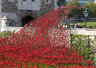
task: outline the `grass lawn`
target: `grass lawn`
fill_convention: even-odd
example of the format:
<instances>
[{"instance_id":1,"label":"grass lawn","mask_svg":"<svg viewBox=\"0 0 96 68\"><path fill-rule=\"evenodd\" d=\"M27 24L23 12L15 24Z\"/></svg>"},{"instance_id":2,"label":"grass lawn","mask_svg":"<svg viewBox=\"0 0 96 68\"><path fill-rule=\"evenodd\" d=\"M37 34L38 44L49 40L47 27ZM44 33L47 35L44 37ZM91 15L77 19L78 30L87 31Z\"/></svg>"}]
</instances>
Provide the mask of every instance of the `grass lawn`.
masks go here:
<instances>
[{"instance_id":1,"label":"grass lawn","mask_svg":"<svg viewBox=\"0 0 96 68\"><path fill-rule=\"evenodd\" d=\"M86 27L95 26L96 26L96 22L87 22L86 25ZM80 22L80 25L84 26L85 24L85 22Z\"/></svg>"}]
</instances>

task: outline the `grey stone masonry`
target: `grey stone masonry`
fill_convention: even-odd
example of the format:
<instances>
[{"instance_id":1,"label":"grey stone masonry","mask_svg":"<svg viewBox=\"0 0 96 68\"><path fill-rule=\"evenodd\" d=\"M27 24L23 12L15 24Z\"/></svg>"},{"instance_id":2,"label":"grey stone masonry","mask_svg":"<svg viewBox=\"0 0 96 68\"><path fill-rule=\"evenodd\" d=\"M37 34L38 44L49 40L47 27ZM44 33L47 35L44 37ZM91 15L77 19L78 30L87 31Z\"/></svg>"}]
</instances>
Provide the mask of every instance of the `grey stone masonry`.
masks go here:
<instances>
[{"instance_id":1,"label":"grey stone masonry","mask_svg":"<svg viewBox=\"0 0 96 68\"><path fill-rule=\"evenodd\" d=\"M0 0L0 6L1 4L0 8L1 12L0 10L0 32L8 30L13 30L11 31L18 30L17 28L19 27L23 27L23 23L24 25L27 23L24 23L28 20L27 19L23 19L26 18L28 16L32 18L32 19L36 19L46 14L47 13L52 11L53 9L54 11L55 5L55 1L57 0L34 0L36 1L28 0ZM3 18L6 17L6 19ZM28 18L29 22L30 20ZM16 26L16 30L15 28Z\"/></svg>"},{"instance_id":2,"label":"grey stone masonry","mask_svg":"<svg viewBox=\"0 0 96 68\"><path fill-rule=\"evenodd\" d=\"M2 0L2 11L3 13L10 12L15 12L15 14L18 10L18 1L17 0L13 0L13 2L12 2L9 0Z\"/></svg>"},{"instance_id":3,"label":"grey stone masonry","mask_svg":"<svg viewBox=\"0 0 96 68\"><path fill-rule=\"evenodd\" d=\"M29 15L36 19L37 18L41 17L40 16L40 11L38 10L20 10L19 9L18 14L21 19L24 17Z\"/></svg>"},{"instance_id":4,"label":"grey stone masonry","mask_svg":"<svg viewBox=\"0 0 96 68\"><path fill-rule=\"evenodd\" d=\"M40 10L41 16L47 13L48 12L49 12L53 10L54 10L55 5L54 2L56 0L50 0L50 3L45 3L45 0L41 0Z\"/></svg>"}]
</instances>

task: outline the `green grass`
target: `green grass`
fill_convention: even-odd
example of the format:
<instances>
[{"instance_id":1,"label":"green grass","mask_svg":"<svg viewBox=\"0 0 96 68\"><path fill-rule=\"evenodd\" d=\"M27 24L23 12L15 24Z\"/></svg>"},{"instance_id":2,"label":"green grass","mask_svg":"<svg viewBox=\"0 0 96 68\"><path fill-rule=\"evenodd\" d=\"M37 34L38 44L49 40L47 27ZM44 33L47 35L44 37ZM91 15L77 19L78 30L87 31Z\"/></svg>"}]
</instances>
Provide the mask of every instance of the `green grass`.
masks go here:
<instances>
[{"instance_id":1,"label":"green grass","mask_svg":"<svg viewBox=\"0 0 96 68\"><path fill-rule=\"evenodd\" d=\"M86 22L86 27L95 26L96 26L96 22ZM85 25L85 22L80 22L79 24L83 26Z\"/></svg>"}]
</instances>

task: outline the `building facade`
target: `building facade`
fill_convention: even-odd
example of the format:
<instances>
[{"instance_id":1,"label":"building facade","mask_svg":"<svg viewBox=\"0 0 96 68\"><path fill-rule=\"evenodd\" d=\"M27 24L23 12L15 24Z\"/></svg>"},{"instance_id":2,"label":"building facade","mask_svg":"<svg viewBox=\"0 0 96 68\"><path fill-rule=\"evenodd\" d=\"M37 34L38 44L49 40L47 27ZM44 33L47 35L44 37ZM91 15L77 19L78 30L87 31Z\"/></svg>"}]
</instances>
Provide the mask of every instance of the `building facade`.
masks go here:
<instances>
[{"instance_id":1,"label":"building facade","mask_svg":"<svg viewBox=\"0 0 96 68\"><path fill-rule=\"evenodd\" d=\"M7 30L12 30L12 31L20 27L22 27L28 22L31 20L36 20L34 19L38 18L43 15L46 14L46 13L51 11L54 10L55 6L55 2L57 1L53 0L0 0L0 30L1 32Z\"/></svg>"}]
</instances>

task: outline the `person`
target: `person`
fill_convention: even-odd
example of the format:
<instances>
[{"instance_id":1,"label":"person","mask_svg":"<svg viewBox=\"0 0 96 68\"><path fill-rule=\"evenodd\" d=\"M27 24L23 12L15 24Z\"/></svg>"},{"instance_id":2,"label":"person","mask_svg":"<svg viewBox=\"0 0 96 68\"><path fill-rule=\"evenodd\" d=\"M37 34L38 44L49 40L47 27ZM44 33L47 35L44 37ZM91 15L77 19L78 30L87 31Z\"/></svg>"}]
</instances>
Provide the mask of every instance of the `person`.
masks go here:
<instances>
[{"instance_id":1,"label":"person","mask_svg":"<svg viewBox=\"0 0 96 68\"><path fill-rule=\"evenodd\" d=\"M78 24L80 23L76 24L76 28L80 28L80 24Z\"/></svg>"},{"instance_id":2,"label":"person","mask_svg":"<svg viewBox=\"0 0 96 68\"><path fill-rule=\"evenodd\" d=\"M65 26L66 29L68 27L66 23Z\"/></svg>"},{"instance_id":3,"label":"person","mask_svg":"<svg viewBox=\"0 0 96 68\"><path fill-rule=\"evenodd\" d=\"M63 28L65 28L65 24L63 22Z\"/></svg>"},{"instance_id":4,"label":"person","mask_svg":"<svg viewBox=\"0 0 96 68\"><path fill-rule=\"evenodd\" d=\"M73 28L74 28L74 24L70 24L70 27Z\"/></svg>"}]
</instances>

